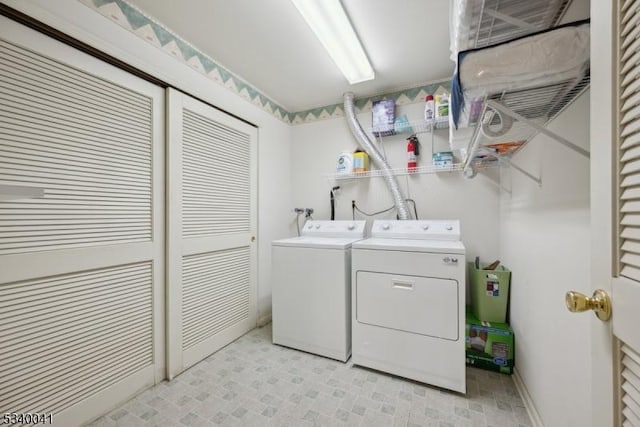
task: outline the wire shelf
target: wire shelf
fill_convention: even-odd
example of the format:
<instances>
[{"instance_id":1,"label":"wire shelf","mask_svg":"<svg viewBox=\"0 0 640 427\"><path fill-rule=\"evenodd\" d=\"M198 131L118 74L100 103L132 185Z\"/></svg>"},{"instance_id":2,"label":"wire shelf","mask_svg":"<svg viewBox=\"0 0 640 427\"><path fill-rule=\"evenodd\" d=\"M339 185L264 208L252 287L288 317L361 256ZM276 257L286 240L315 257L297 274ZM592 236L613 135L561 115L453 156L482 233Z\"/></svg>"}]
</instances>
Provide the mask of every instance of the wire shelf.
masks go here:
<instances>
[{"instance_id":1,"label":"wire shelf","mask_svg":"<svg viewBox=\"0 0 640 427\"><path fill-rule=\"evenodd\" d=\"M510 129L499 136L488 135L483 129L498 125L504 120L505 114L494 115L489 123L483 126L481 117L475 125L474 138L470 139L467 151L468 155L474 160L478 157L491 156L497 157L506 156L512 157L540 132L531 124L543 127L555 118L589 87L590 79L589 71L587 67L582 76L559 83L533 88L490 95L486 97L485 102L500 104L510 112L505 115L519 116L527 121L513 119ZM487 110L492 111L491 106Z\"/></svg>"},{"instance_id":2,"label":"wire shelf","mask_svg":"<svg viewBox=\"0 0 640 427\"><path fill-rule=\"evenodd\" d=\"M453 163L453 164L441 166L420 166L410 170L406 168L394 168L387 171L376 169L359 173L336 173L328 174L327 177L330 180L341 180L364 179L383 177L390 175L395 176L413 175L458 172L463 171L464 167L464 163ZM500 166L497 158L488 158L481 160L474 161L474 167L479 170Z\"/></svg>"},{"instance_id":3,"label":"wire shelf","mask_svg":"<svg viewBox=\"0 0 640 427\"><path fill-rule=\"evenodd\" d=\"M481 2L474 0L457 0L458 5L462 10L459 15L463 21L456 27L457 39L457 52L475 48L485 47L543 30L557 26L567 10L572 0L485 0Z\"/></svg>"},{"instance_id":4,"label":"wire shelf","mask_svg":"<svg viewBox=\"0 0 640 427\"><path fill-rule=\"evenodd\" d=\"M396 123L393 131L378 127L372 127L367 129L368 133L372 134L377 137L382 137L395 135L428 133L433 132L434 129L445 129L449 128L449 121L448 117L436 118L433 122L429 123L423 120L417 121L411 121L403 123L397 122Z\"/></svg>"},{"instance_id":5,"label":"wire shelf","mask_svg":"<svg viewBox=\"0 0 640 427\"><path fill-rule=\"evenodd\" d=\"M556 117L589 87L590 81L589 61L583 65L581 74L576 78L535 87L489 94L469 101L481 103L482 113L467 125L474 133L461 133L460 137L472 136L463 151L464 159L463 170L466 176L475 176L469 173L481 161L492 158L503 164L511 165L510 159L538 134L543 133L587 158L590 152L544 127ZM455 58L460 51L491 46L557 26L565 14L572 0L485 0L481 2L472 0L455 0L453 12L454 20L451 50ZM450 141L453 147L457 138L452 130Z\"/></svg>"}]
</instances>

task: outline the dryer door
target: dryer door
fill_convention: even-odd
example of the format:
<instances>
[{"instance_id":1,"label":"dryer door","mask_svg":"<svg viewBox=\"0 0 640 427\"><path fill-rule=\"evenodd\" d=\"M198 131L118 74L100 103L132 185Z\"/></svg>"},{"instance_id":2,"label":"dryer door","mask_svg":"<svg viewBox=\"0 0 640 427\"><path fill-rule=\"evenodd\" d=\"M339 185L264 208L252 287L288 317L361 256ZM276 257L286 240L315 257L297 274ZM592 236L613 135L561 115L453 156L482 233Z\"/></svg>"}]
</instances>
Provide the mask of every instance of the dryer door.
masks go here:
<instances>
[{"instance_id":1,"label":"dryer door","mask_svg":"<svg viewBox=\"0 0 640 427\"><path fill-rule=\"evenodd\" d=\"M457 280L362 271L358 271L356 275L356 320L361 323L455 341L459 339L458 310L459 287Z\"/></svg>"}]
</instances>

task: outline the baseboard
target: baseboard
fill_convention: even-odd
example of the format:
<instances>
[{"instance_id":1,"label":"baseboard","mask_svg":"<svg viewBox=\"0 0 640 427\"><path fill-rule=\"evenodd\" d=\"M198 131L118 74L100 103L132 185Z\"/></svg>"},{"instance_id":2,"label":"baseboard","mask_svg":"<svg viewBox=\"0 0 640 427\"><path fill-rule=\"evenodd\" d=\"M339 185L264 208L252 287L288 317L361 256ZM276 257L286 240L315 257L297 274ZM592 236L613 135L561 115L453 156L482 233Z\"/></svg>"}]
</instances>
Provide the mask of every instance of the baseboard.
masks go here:
<instances>
[{"instance_id":1,"label":"baseboard","mask_svg":"<svg viewBox=\"0 0 640 427\"><path fill-rule=\"evenodd\" d=\"M522 399L528 414L531 420L533 427L544 427L542 419L535 406L533 400L526 387L517 369L514 369L513 378L516 387Z\"/></svg>"},{"instance_id":2,"label":"baseboard","mask_svg":"<svg viewBox=\"0 0 640 427\"><path fill-rule=\"evenodd\" d=\"M257 327L262 327L266 325L272 321L272 317L271 313L269 313L258 318L257 325Z\"/></svg>"}]
</instances>

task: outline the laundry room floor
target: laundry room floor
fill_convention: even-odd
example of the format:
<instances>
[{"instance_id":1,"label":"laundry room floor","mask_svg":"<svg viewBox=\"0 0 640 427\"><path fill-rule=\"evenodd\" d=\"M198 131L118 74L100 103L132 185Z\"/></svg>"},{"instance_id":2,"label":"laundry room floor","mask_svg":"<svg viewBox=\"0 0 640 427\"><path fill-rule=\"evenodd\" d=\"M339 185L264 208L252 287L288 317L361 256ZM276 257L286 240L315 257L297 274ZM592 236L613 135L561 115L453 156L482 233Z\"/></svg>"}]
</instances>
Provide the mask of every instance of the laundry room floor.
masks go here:
<instances>
[{"instance_id":1,"label":"laundry room floor","mask_svg":"<svg viewBox=\"0 0 640 427\"><path fill-rule=\"evenodd\" d=\"M146 391L92 423L91 426L280 426L434 426L439 427L478 426L511 427L532 425L511 377L467 367L467 392L465 396L382 373L271 344L271 324L250 332L191 368L170 382L165 381Z\"/></svg>"}]
</instances>

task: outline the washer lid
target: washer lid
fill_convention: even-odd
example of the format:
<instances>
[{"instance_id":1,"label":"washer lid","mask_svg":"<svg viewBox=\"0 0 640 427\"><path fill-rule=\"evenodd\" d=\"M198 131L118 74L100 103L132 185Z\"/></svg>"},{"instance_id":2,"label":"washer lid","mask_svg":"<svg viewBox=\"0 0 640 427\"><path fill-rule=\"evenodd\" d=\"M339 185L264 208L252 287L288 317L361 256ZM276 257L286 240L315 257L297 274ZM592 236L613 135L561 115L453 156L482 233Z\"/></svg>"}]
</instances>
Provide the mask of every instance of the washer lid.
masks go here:
<instances>
[{"instance_id":1,"label":"washer lid","mask_svg":"<svg viewBox=\"0 0 640 427\"><path fill-rule=\"evenodd\" d=\"M296 237L278 240L272 242L272 246L285 247L299 247L312 248L335 249L342 249L342 250L351 248L353 243L361 240L360 236L356 238L352 237L326 237L304 236Z\"/></svg>"},{"instance_id":2,"label":"washer lid","mask_svg":"<svg viewBox=\"0 0 640 427\"><path fill-rule=\"evenodd\" d=\"M352 247L356 249L387 250L417 252L440 253L457 254L465 254L465 248L461 241L435 240L402 239L394 238L385 238L373 237L355 242Z\"/></svg>"}]
</instances>

